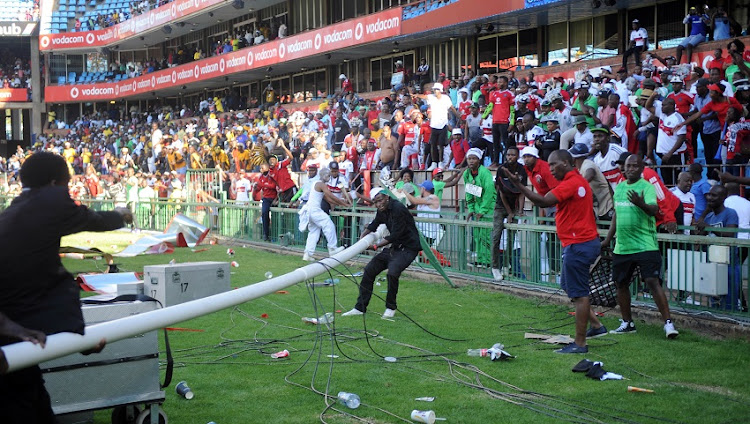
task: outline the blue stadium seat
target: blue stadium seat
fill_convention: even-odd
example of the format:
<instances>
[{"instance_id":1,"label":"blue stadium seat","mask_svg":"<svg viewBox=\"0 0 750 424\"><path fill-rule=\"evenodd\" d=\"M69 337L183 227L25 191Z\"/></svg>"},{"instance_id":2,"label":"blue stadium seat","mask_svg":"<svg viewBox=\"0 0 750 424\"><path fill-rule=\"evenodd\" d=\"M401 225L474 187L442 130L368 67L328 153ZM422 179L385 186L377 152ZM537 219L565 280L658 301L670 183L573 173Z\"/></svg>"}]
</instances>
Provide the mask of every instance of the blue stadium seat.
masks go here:
<instances>
[{"instance_id":1,"label":"blue stadium seat","mask_svg":"<svg viewBox=\"0 0 750 424\"><path fill-rule=\"evenodd\" d=\"M66 80L65 76L58 76L58 85L65 85L66 81Z\"/></svg>"},{"instance_id":2,"label":"blue stadium seat","mask_svg":"<svg viewBox=\"0 0 750 424\"><path fill-rule=\"evenodd\" d=\"M58 8L59 11L66 11L67 9L68 8L64 5L60 5Z\"/></svg>"}]
</instances>

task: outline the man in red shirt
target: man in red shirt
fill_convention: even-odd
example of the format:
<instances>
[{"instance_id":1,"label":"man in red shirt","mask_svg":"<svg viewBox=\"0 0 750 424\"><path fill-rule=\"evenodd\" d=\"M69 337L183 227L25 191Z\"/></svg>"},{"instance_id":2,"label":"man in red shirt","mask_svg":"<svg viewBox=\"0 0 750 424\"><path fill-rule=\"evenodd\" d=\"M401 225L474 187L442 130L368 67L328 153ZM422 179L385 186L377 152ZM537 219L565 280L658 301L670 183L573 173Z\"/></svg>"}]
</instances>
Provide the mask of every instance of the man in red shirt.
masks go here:
<instances>
[{"instance_id":1,"label":"man in red shirt","mask_svg":"<svg viewBox=\"0 0 750 424\"><path fill-rule=\"evenodd\" d=\"M587 353L587 324L591 321L591 334L606 334L606 330L591 309L589 299L589 269L600 254L600 242L593 210L593 195L589 184L580 174L575 167L572 156L565 150L556 150L549 156L549 165L552 173L559 184L544 195L532 191L522 184L517 176L503 169L504 173L529 200L539 207L557 207L556 222L556 233L563 245L561 286L576 305L575 319L576 323L575 341L556 352L561 353Z\"/></svg>"},{"instance_id":2,"label":"man in red shirt","mask_svg":"<svg viewBox=\"0 0 750 424\"><path fill-rule=\"evenodd\" d=\"M261 194L262 208L261 213L264 241L270 242L270 209L273 202L277 196L277 182L271 177L269 165L267 163L263 163L260 167L261 175L258 179L254 188L254 196L259 190Z\"/></svg>"},{"instance_id":3,"label":"man in red shirt","mask_svg":"<svg viewBox=\"0 0 750 424\"><path fill-rule=\"evenodd\" d=\"M559 182L551 173L549 164L543 160L539 159L538 149L532 146L527 146L520 152L525 165L525 170L529 180L536 191L544 197L549 191L557 186Z\"/></svg>"},{"instance_id":4,"label":"man in red shirt","mask_svg":"<svg viewBox=\"0 0 750 424\"><path fill-rule=\"evenodd\" d=\"M723 95L724 91L723 87L717 84L709 84L708 88L711 101L705 105L702 109L675 126L673 130L675 133L681 128L692 123L702 117L703 120L718 119L721 128L723 128L726 120L727 113L729 108L734 108L742 112L742 107L734 97L727 97Z\"/></svg>"},{"instance_id":5,"label":"man in red shirt","mask_svg":"<svg viewBox=\"0 0 750 424\"><path fill-rule=\"evenodd\" d=\"M415 169L418 167L419 143L421 138L422 118L422 113L416 108L410 113L411 121L404 120L398 128L399 140L399 148L396 152L396 159L394 163L399 165L402 168L410 168Z\"/></svg>"},{"instance_id":6,"label":"man in red shirt","mask_svg":"<svg viewBox=\"0 0 750 424\"><path fill-rule=\"evenodd\" d=\"M508 128L510 120L511 110L515 102L514 96L508 89L508 78L505 76L500 76L497 81L496 86L489 87L490 91L489 99L489 105L492 111L492 130L494 143L491 158L492 165L499 165L499 154L506 148L508 137Z\"/></svg>"},{"instance_id":7,"label":"man in red shirt","mask_svg":"<svg viewBox=\"0 0 750 424\"><path fill-rule=\"evenodd\" d=\"M269 174L271 178L275 180L278 186L279 196L280 202L286 203L290 202L295 193L297 188L289 173L288 167L291 162L292 155L285 145L282 139L279 138L277 144L280 147L285 151L286 159L280 162L276 156L272 155L268 158L269 166Z\"/></svg>"},{"instance_id":8,"label":"man in red shirt","mask_svg":"<svg viewBox=\"0 0 750 424\"><path fill-rule=\"evenodd\" d=\"M353 86L350 80L350 79L347 78L345 74L341 74L339 77L340 81L341 79L342 89L342 94L345 95L349 92L353 92Z\"/></svg>"},{"instance_id":9,"label":"man in red shirt","mask_svg":"<svg viewBox=\"0 0 750 424\"><path fill-rule=\"evenodd\" d=\"M675 75L670 78L673 88L673 92L669 93L667 97L673 99L675 102L675 110L686 119L690 116L690 110L694 102L694 96L684 89L684 82L680 76ZM695 157L692 140L692 126L688 126L686 137L687 143L686 143L688 158L688 163L691 163Z\"/></svg>"}]
</instances>

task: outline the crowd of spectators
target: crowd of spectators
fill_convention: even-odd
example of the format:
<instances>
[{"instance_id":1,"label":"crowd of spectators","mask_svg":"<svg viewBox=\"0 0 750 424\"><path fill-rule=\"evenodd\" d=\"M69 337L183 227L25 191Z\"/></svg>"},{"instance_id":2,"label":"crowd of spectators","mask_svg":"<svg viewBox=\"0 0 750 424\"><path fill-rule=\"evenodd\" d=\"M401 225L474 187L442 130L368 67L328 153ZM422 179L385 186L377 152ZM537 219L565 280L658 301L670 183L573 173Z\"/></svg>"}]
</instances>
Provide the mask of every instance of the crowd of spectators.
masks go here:
<instances>
[{"instance_id":1,"label":"crowd of spectators","mask_svg":"<svg viewBox=\"0 0 750 424\"><path fill-rule=\"evenodd\" d=\"M504 222L523 212L523 199L497 172L504 168L525 176L537 192L544 195L558 184L546 162L556 149L570 150L578 168L593 188L596 216L602 221L612 217L612 191L623 179L625 156L635 154L648 164L643 176L657 188L660 213L655 222L662 231L677 232L677 225L703 225L711 201L705 175L694 166L709 165L709 180L736 178L741 166L731 166L722 174L721 165L747 165L750 155L750 126L746 121L750 99L750 59L741 40L731 40L704 69L651 53L631 67L593 69L572 83L562 78L538 79L531 70L521 77L512 70L498 75L474 75L472 71L453 79L440 72L434 83L418 71L383 98L364 98L355 93L346 75L340 75L341 87L318 106L296 111L288 110L270 85L263 91L260 100L243 98L230 90L223 96L203 99L198 104L173 108L165 106L148 112L116 110L82 117L69 125L52 121L52 128L70 128L67 135L47 135L7 163L12 183L15 169L32 151L47 150L58 152L68 160L76 189L73 196L110 197L108 187L126 177L130 186L158 187L156 197L182 196L186 169L218 168L225 176L228 198L247 203L253 190L262 198L290 190L275 177L280 172L307 172L311 175L326 166L337 176L331 190L353 202L366 202L361 171L389 169L414 206L421 206L419 194L442 198L442 172L447 169L458 169L464 183L468 210L472 219L491 221L498 227L492 233L477 227L472 238L475 264L491 267L502 276L496 255L486 247L499 244ZM245 174L269 171L275 184L252 185ZM433 187L415 186L414 171L426 170ZM750 208L744 220L739 228L750 228ZM85 181L98 180L95 190ZM692 191L695 201L683 196ZM553 239L549 251L554 257ZM550 259L549 270L556 268Z\"/></svg>"},{"instance_id":2,"label":"crowd of spectators","mask_svg":"<svg viewBox=\"0 0 750 424\"><path fill-rule=\"evenodd\" d=\"M98 13L94 15L83 16L76 19L74 26L75 31L81 31L84 26L90 30L97 28L107 28L118 24L131 18L145 13L150 10L155 9L174 0L143 0L141 1L135 0L130 2L127 10L123 9L117 9L107 13Z\"/></svg>"},{"instance_id":3,"label":"crowd of spectators","mask_svg":"<svg viewBox=\"0 0 750 424\"><path fill-rule=\"evenodd\" d=\"M9 49L5 49L0 52L0 88L31 88L31 68L29 59L17 57Z\"/></svg>"}]
</instances>

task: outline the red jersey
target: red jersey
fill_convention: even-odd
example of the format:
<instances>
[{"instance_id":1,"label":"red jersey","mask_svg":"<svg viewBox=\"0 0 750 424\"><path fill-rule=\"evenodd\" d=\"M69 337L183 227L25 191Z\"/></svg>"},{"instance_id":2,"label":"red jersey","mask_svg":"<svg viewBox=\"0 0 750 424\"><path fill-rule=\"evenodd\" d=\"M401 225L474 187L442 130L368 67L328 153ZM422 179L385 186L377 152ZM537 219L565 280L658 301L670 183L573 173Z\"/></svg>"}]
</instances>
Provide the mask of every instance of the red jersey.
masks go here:
<instances>
[{"instance_id":1,"label":"red jersey","mask_svg":"<svg viewBox=\"0 0 750 424\"><path fill-rule=\"evenodd\" d=\"M420 131L422 136L422 141L426 143L427 142L428 142L431 136L432 129L430 125L430 121L428 120L424 120Z\"/></svg>"},{"instance_id":2,"label":"red jersey","mask_svg":"<svg viewBox=\"0 0 750 424\"><path fill-rule=\"evenodd\" d=\"M371 170L375 169L376 165L375 158L378 151L373 151L367 150L364 154L362 159L363 159L361 164L360 169Z\"/></svg>"},{"instance_id":3,"label":"red jersey","mask_svg":"<svg viewBox=\"0 0 750 424\"><path fill-rule=\"evenodd\" d=\"M510 117L511 107L514 103L514 96L508 89L500 91L498 90L493 90L489 97L489 102L493 104L492 114L493 118L493 124L497 123L508 124Z\"/></svg>"},{"instance_id":4,"label":"red jersey","mask_svg":"<svg viewBox=\"0 0 750 424\"><path fill-rule=\"evenodd\" d=\"M599 238L593 206L593 195L589 184L576 169L569 171L556 188L552 189L552 193L557 199L557 214L555 218L557 233L563 247L573 244L588 242Z\"/></svg>"},{"instance_id":5,"label":"red jersey","mask_svg":"<svg viewBox=\"0 0 750 424\"><path fill-rule=\"evenodd\" d=\"M342 92L353 92L353 86L350 80L350 79L347 78L342 81Z\"/></svg>"},{"instance_id":6,"label":"red jersey","mask_svg":"<svg viewBox=\"0 0 750 424\"><path fill-rule=\"evenodd\" d=\"M268 175L260 175L257 180L254 188L253 193L260 191L262 198L276 198L277 194L277 183L271 175L269 170Z\"/></svg>"},{"instance_id":7,"label":"red jersey","mask_svg":"<svg viewBox=\"0 0 750 424\"><path fill-rule=\"evenodd\" d=\"M537 159L533 169L529 169L528 167L524 166L528 177L536 191L543 196L547 194L551 190L558 186L560 183L551 173L548 163L542 159Z\"/></svg>"},{"instance_id":8,"label":"red jersey","mask_svg":"<svg viewBox=\"0 0 750 424\"><path fill-rule=\"evenodd\" d=\"M398 135L404 135L404 145L410 145L416 141L417 141L420 133L420 128L416 126L416 124L412 122L404 121L398 128Z\"/></svg>"},{"instance_id":9,"label":"red jersey","mask_svg":"<svg viewBox=\"0 0 750 424\"><path fill-rule=\"evenodd\" d=\"M473 103L469 100L465 101L463 101L459 102L458 109L458 111L460 115L460 119L462 120L466 120L466 118L469 114L470 112L470 108Z\"/></svg>"},{"instance_id":10,"label":"red jersey","mask_svg":"<svg viewBox=\"0 0 750 424\"><path fill-rule=\"evenodd\" d=\"M465 158L466 154L470 148L470 146L467 140L463 139L457 141L452 139L450 145L451 151L453 155L455 165L457 166L463 162Z\"/></svg>"},{"instance_id":11,"label":"red jersey","mask_svg":"<svg viewBox=\"0 0 750 424\"><path fill-rule=\"evenodd\" d=\"M693 105L694 99L693 95L683 90L682 92L676 93L673 92L668 95L667 98L671 98L675 100L676 108L677 112L681 114L687 114L690 110L691 106Z\"/></svg>"},{"instance_id":12,"label":"red jersey","mask_svg":"<svg viewBox=\"0 0 750 424\"><path fill-rule=\"evenodd\" d=\"M734 97L726 97L726 101L717 103L712 100L708 103L701 109L701 113L705 115L711 112L716 112L721 127L723 128L725 123L727 113L729 108L731 107L741 111L742 107L737 101Z\"/></svg>"},{"instance_id":13,"label":"red jersey","mask_svg":"<svg viewBox=\"0 0 750 424\"><path fill-rule=\"evenodd\" d=\"M291 162L290 158L288 158L283 161L277 163L275 167L271 168L269 171L269 175L276 182L279 187L279 191L285 191L295 186L295 185L290 175L288 168Z\"/></svg>"},{"instance_id":14,"label":"red jersey","mask_svg":"<svg viewBox=\"0 0 750 424\"><path fill-rule=\"evenodd\" d=\"M709 61L707 68L710 73L710 69L715 68L719 69L723 80L724 72L724 65L732 65L732 59L730 55L718 59L714 58L713 60Z\"/></svg>"},{"instance_id":15,"label":"red jersey","mask_svg":"<svg viewBox=\"0 0 750 424\"><path fill-rule=\"evenodd\" d=\"M662 224L672 222L676 222L675 213L681 203L680 199L675 194L668 190L659 176L653 169L646 167L643 172L643 178L653 185L655 189L659 211L656 216L656 225L657 227Z\"/></svg>"},{"instance_id":16,"label":"red jersey","mask_svg":"<svg viewBox=\"0 0 750 424\"><path fill-rule=\"evenodd\" d=\"M370 129L370 130L374 130L373 123L372 125L372 120L376 120L379 119L379 115L380 113L377 109L372 109L367 112L366 117L367 115L367 124Z\"/></svg>"}]
</instances>

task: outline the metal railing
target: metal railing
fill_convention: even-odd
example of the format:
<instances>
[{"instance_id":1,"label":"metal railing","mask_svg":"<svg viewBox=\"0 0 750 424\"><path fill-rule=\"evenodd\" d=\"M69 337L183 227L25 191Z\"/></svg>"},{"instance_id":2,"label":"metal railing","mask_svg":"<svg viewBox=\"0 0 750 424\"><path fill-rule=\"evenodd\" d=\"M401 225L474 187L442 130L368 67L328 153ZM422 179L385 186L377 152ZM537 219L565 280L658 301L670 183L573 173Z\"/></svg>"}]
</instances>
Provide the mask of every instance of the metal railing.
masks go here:
<instances>
[{"instance_id":1,"label":"metal railing","mask_svg":"<svg viewBox=\"0 0 750 424\"><path fill-rule=\"evenodd\" d=\"M749 239L671 234L658 234L657 238L662 256L664 287L673 308L732 315L737 318L750 318L740 301L747 289L747 279L750 269L747 259L750 246ZM503 238L499 244L504 281L551 289L559 288L562 250L552 220L531 214L520 218L520 222L506 223ZM466 221L464 212L442 212L435 218L416 217L416 222L445 270L462 276L491 278L491 253L493 221L490 217L477 221ZM223 203L175 203L168 200L131 205L138 229L163 231L176 213L181 213L212 229L213 234L243 241L259 242L263 240L260 205L256 202L245 205L238 205L230 201ZM299 230L297 209L274 206L271 210L271 243L286 247L303 248L307 235ZM336 209L330 213L337 230L340 244L352 244L375 215L374 208L354 207L346 210ZM636 277L631 287L632 298L647 303L651 302L647 288ZM114 206L112 200L85 200L81 202L94 210L111 210ZM432 268L422 254L414 262L427 270ZM4 209L12 199L0 196L0 208ZM599 235L606 236L608 223L601 222ZM323 250L325 240L321 240L319 248ZM744 234L748 230L733 230ZM688 227L679 227L682 232Z\"/></svg>"}]
</instances>

